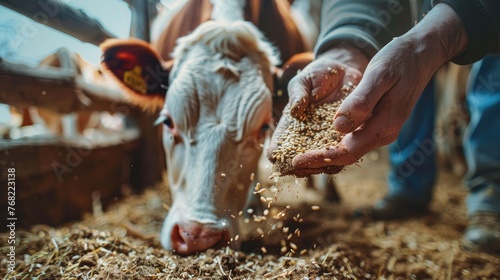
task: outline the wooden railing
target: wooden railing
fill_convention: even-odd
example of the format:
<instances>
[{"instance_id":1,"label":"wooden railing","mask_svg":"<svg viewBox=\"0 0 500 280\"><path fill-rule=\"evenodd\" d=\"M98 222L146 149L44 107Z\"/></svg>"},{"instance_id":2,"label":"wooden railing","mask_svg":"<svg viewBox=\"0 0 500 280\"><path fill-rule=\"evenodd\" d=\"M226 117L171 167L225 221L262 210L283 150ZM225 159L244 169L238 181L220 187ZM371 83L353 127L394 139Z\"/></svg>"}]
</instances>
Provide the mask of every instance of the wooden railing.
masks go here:
<instances>
[{"instance_id":1,"label":"wooden railing","mask_svg":"<svg viewBox=\"0 0 500 280\"><path fill-rule=\"evenodd\" d=\"M138 159L134 166L133 180L142 186L149 186L161 181L165 167L165 159L161 142L161 127L153 127L155 116L141 111L128 105L121 93L117 89L94 86L82 83L73 69L46 68L42 69L11 63L0 58L0 103L4 103L17 106L34 106L41 107L61 113L68 113L85 110L98 111L114 111L123 109L124 105L131 109L127 117L135 119L141 131ZM65 33L82 41L98 45L107 39L116 37L101 25L99 21L79 9L74 8L61 1L53 0L0 0L0 4L21 14L35 21ZM155 1L135 0L126 0L132 12L131 36L149 41L149 22L153 12L151 6Z\"/></svg>"},{"instance_id":2,"label":"wooden railing","mask_svg":"<svg viewBox=\"0 0 500 280\"><path fill-rule=\"evenodd\" d=\"M0 4L21 14L35 21L53 28L85 42L98 45L107 39L117 37L102 26L99 21L89 16L80 9L76 9L60 1L54 0L0 0Z\"/></svg>"}]
</instances>

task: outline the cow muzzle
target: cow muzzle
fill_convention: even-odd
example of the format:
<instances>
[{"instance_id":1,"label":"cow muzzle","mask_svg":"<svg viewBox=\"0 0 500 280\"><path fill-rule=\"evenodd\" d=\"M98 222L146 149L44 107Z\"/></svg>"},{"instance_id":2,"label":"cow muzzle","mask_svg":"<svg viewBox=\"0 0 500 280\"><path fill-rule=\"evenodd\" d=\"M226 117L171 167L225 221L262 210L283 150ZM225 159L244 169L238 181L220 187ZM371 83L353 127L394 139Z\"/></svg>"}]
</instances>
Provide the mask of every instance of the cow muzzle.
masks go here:
<instances>
[{"instance_id":1,"label":"cow muzzle","mask_svg":"<svg viewBox=\"0 0 500 280\"><path fill-rule=\"evenodd\" d=\"M205 224L197 222L189 221L175 224L170 235L172 248L175 253L182 255L189 255L212 248L216 249L228 245L230 240L230 235L228 229L224 228L220 228L213 224Z\"/></svg>"}]
</instances>

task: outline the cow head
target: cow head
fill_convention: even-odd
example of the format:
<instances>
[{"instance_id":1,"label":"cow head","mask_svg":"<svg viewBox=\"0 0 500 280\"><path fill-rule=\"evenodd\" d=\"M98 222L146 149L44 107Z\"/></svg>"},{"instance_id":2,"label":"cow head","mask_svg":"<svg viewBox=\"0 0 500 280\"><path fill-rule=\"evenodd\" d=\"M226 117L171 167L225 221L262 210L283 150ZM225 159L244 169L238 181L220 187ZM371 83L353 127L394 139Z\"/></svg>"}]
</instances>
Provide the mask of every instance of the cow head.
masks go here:
<instances>
[{"instance_id":1,"label":"cow head","mask_svg":"<svg viewBox=\"0 0 500 280\"><path fill-rule=\"evenodd\" d=\"M147 109L162 106L157 123L163 123L163 142L167 157L168 177L173 203L165 220L161 235L161 241L164 247L180 254L188 254L229 244L230 237L239 233L237 220L233 218L244 207L251 182L251 173L256 172L265 136L272 123L272 109L273 69L278 60L275 50L251 23L241 22L225 23L210 21L202 24L190 34L178 39L173 55L172 67L161 61L156 53L145 43L138 41L109 41L103 45L103 68L121 83L133 102Z\"/></svg>"}]
</instances>

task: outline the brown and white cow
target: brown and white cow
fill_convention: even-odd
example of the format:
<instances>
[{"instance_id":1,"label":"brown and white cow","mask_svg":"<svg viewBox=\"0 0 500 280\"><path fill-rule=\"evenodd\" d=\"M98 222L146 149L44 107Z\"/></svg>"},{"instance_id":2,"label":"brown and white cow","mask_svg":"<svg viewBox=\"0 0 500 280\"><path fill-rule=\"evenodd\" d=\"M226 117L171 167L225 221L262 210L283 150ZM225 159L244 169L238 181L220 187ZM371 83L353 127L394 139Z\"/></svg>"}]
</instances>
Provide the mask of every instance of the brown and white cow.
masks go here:
<instances>
[{"instance_id":1,"label":"brown and white cow","mask_svg":"<svg viewBox=\"0 0 500 280\"><path fill-rule=\"evenodd\" d=\"M283 62L296 54L307 50L304 42L289 11L288 1L192 0L179 8L156 43L157 52L148 44L138 40L110 40L103 44L103 68L121 83L133 102L148 110L161 107L158 122L164 125L163 141L167 157L168 177L173 203L165 220L161 235L161 243L166 248L185 255L228 244L231 237L239 233L237 220L233 218L245 206L252 181L250 174L256 172L265 137L269 128L273 126L273 95L276 66L280 64L279 53ZM231 243L234 248L238 243Z\"/></svg>"}]
</instances>

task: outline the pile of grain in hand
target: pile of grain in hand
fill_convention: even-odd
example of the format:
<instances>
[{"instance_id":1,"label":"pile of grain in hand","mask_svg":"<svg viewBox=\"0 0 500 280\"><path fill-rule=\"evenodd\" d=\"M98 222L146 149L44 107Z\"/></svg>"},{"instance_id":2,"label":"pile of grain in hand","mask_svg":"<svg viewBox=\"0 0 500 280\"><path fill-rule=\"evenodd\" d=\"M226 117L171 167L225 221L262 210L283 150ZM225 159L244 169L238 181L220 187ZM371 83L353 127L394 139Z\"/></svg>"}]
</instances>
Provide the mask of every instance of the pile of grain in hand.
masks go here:
<instances>
[{"instance_id":1,"label":"pile of grain in hand","mask_svg":"<svg viewBox=\"0 0 500 280\"><path fill-rule=\"evenodd\" d=\"M273 177L289 175L301 176L292 165L292 161L294 157L307 151L325 149L338 145L344 135L333 129L333 119L342 102L345 98L355 87L350 82L349 85L344 85L341 90L343 96L339 100L332 103L327 103L319 105L310 104L305 113L300 119L291 116L290 110L284 110L282 118L288 118L289 125L287 130L282 132L277 141L277 148L272 152L273 172ZM319 169L313 173L338 173L342 167L330 169ZM327 158L324 162L329 162L332 160Z\"/></svg>"}]
</instances>

